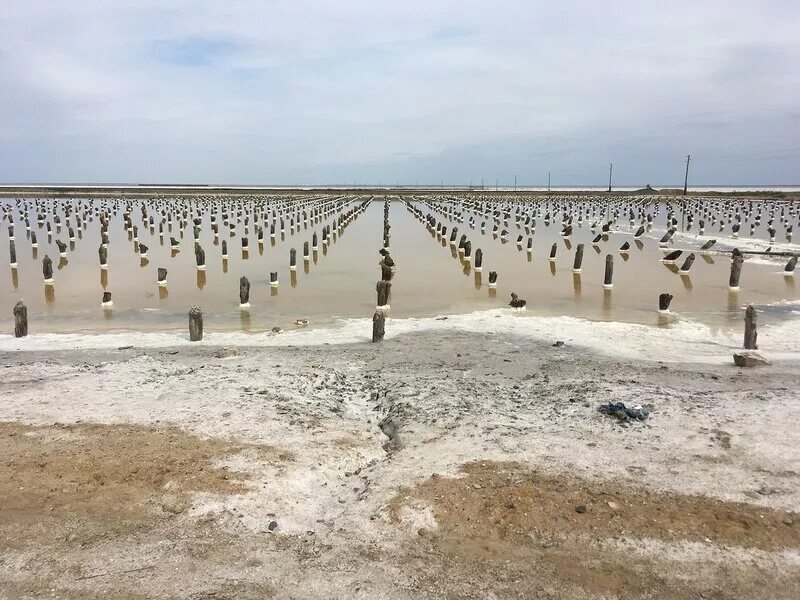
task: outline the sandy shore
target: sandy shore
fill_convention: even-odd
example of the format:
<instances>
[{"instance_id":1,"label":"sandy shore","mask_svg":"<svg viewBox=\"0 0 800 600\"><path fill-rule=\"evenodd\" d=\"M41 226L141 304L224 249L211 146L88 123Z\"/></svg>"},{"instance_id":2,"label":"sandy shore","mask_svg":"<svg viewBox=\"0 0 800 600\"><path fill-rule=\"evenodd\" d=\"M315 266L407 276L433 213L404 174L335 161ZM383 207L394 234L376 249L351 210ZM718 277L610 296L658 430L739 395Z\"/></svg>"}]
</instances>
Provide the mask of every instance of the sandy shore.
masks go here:
<instances>
[{"instance_id":1,"label":"sandy shore","mask_svg":"<svg viewBox=\"0 0 800 600\"><path fill-rule=\"evenodd\" d=\"M0 353L0 507L0 598L51 598L789 598L800 593L800 411L798 363L777 359L769 367L741 370L726 361L639 360L552 339L442 328L407 332L381 343L221 348L210 344ZM624 425L597 411L608 400L654 405L650 420Z\"/></svg>"}]
</instances>

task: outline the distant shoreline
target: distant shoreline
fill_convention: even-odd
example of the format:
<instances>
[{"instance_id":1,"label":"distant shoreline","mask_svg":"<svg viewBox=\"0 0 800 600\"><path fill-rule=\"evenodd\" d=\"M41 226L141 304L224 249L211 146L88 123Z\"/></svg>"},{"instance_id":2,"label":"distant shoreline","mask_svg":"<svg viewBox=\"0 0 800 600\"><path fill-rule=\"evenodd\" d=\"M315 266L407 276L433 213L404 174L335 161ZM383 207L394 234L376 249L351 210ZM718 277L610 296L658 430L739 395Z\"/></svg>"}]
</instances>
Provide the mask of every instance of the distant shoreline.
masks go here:
<instances>
[{"instance_id":1,"label":"distant shoreline","mask_svg":"<svg viewBox=\"0 0 800 600\"><path fill-rule=\"evenodd\" d=\"M158 184L134 185L16 185L0 185L0 197L129 197L172 196L177 197L204 194L239 196L258 194L297 194L320 193L347 194L368 194L379 196L435 195L445 193L474 194L499 197L510 196L539 196L556 194L574 196L639 196L643 195L683 197L683 190L678 188L620 188L610 192L599 188L573 186L547 189L526 187L494 189L464 186L431 186L415 187L365 186L361 187L333 186L237 186ZM790 200L800 200L800 186L699 186L688 191L687 197L705 196L774 198Z\"/></svg>"}]
</instances>

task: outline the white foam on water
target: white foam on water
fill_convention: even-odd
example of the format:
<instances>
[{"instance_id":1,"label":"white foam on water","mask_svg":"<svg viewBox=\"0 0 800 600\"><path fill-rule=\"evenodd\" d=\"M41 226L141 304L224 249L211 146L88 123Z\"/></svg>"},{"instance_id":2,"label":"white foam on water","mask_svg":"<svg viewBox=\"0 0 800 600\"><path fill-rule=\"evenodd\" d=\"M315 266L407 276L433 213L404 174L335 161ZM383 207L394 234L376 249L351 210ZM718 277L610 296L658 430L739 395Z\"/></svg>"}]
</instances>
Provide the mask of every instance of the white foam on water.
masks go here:
<instances>
[{"instance_id":1,"label":"white foam on water","mask_svg":"<svg viewBox=\"0 0 800 600\"><path fill-rule=\"evenodd\" d=\"M424 318L386 319L387 339L416 332L457 331L489 335L514 335L536 339L550 345L557 341L622 359L635 359L680 362L724 363L731 361L731 354L742 348L742 332L715 328L672 314L670 323L664 327L612 321L594 321L566 316L542 316L505 309L493 309L466 314ZM190 342L186 332L142 332L130 331L93 334L81 333L40 333L17 339L10 335L0 335L0 351L96 349L113 349L125 346L148 348L179 346L191 344L214 346L254 346L258 347L336 345L366 343L371 342L372 318L340 319L334 326L315 329L306 328L275 333L249 333L238 331L206 332L201 342ZM777 324L767 324L759 326L759 342L766 357L781 360L800 360L800 319L790 319Z\"/></svg>"}]
</instances>

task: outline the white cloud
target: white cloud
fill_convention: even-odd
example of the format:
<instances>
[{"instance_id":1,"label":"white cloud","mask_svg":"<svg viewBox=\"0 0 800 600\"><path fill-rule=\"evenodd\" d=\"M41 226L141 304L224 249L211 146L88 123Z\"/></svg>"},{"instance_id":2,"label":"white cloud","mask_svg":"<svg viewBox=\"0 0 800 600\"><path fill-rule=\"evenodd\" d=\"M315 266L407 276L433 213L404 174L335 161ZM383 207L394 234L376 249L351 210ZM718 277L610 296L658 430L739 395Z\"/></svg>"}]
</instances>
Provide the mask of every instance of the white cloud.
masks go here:
<instances>
[{"instance_id":1,"label":"white cloud","mask_svg":"<svg viewBox=\"0 0 800 600\"><path fill-rule=\"evenodd\" d=\"M698 155L696 176L709 182L762 183L765 176L793 183L800 158L792 149L800 131L795 106L800 86L800 48L795 29L800 9L790 2L672 2L661 7L639 2L505 2L243 1L214 2L134 0L32 1L7 3L0 14L0 76L6 84L0 98L5 124L0 130L0 181L101 181L293 182L431 178L463 181L517 172L522 182L549 168L586 184L613 159L623 180L674 183L675 168L686 151ZM751 171L733 163L762 156Z\"/></svg>"}]
</instances>

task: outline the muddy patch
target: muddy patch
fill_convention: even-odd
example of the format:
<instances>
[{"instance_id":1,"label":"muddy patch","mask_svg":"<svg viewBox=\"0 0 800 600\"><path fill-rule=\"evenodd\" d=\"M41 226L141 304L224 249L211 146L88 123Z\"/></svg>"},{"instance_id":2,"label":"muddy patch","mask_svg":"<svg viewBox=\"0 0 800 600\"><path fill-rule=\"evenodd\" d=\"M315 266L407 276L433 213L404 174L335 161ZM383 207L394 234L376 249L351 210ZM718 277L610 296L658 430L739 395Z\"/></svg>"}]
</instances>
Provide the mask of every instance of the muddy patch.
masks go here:
<instances>
[{"instance_id":1,"label":"muddy patch","mask_svg":"<svg viewBox=\"0 0 800 600\"><path fill-rule=\"evenodd\" d=\"M621 597L691 597L701 594L711 598L777 597L800 586L800 574L796 569L774 576L755 561L740 566L734 575L703 564L677 566L665 555L656 558L622 552L614 548L615 540L661 540L675 546L698 541L708 547L765 556L800 549L800 532L796 515L741 503L725 502L702 497L662 494L611 482L591 482L567 475L558 477L533 471L517 463L476 462L463 465L460 478L434 476L417 486L401 492L389 507L390 520L399 524L406 520L409 508L419 511L420 502L429 506L437 526L418 530L415 567L430 576L425 587L435 581L455 591L461 587L464 593L492 580L501 586L493 588L500 597L524 597L524 593L550 592L575 598L609 594ZM426 569L424 562L438 567Z\"/></svg>"},{"instance_id":2,"label":"muddy patch","mask_svg":"<svg viewBox=\"0 0 800 600\"><path fill-rule=\"evenodd\" d=\"M160 520L181 514L190 507L192 494L196 492L227 494L242 492L246 489L244 475L219 465L224 459L252 449L222 440L200 438L174 428L150 428L127 425L85 424L35 427L9 422L0 424L0 495L0 529L4 533L0 549L65 541L81 545L116 535L132 534L152 526Z\"/></svg>"}]
</instances>

